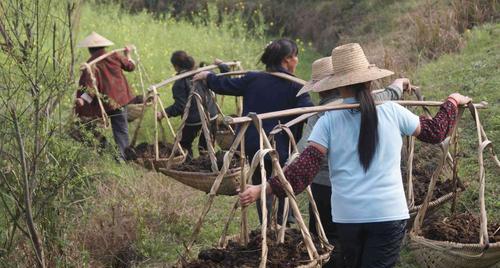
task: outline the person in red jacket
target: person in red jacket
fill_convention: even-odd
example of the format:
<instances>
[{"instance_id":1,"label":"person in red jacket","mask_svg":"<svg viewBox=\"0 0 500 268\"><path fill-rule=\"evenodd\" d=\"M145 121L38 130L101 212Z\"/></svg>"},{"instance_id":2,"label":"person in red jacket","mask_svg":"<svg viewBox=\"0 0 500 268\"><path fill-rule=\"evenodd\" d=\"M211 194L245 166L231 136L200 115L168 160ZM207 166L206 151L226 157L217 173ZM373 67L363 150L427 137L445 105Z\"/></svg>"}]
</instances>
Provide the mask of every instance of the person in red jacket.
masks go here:
<instances>
[{"instance_id":1,"label":"person in red jacket","mask_svg":"<svg viewBox=\"0 0 500 268\"><path fill-rule=\"evenodd\" d=\"M134 97L131 92L131 89L122 71L132 72L135 68L135 64L130 55L131 48L127 46L123 55L114 53L96 63L92 69L105 111L110 119L114 139L118 147L121 159L125 158L124 152L129 143L127 116L126 105L132 101ZM95 118L100 117L102 112L99 104L90 73L86 69L82 71L79 82L79 89L76 94L76 101L75 112L78 117L83 118ZM90 56L87 63L92 61L106 53L105 47L113 45L111 41L92 31L90 35L80 42L78 46L88 48Z\"/></svg>"}]
</instances>

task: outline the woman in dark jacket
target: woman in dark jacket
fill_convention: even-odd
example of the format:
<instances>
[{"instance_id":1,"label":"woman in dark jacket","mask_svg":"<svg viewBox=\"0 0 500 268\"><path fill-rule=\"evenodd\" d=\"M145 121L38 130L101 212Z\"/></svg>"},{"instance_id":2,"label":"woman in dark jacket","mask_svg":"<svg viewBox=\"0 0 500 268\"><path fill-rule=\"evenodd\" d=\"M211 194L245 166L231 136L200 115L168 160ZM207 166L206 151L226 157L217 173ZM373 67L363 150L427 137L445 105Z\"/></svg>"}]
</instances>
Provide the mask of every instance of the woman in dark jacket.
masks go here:
<instances>
[{"instance_id":1,"label":"woman in dark jacket","mask_svg":"<svg viewBox=\"0 0 500 268\"><path fill-rule=\"evenodd\" d=\"M175 82L172 88L173 93L174 103L165 109L165 113L170 117L182 116L184 112L191 90L193 90L200 95L205 112L209 115L210 122L209 127L212 128L215 124L215 120L217 117L217 110L209 89L202 83L194 83L193 85L192 77L186 77ZM181 146L188 151L188 155L192 157L192 144L194 140L198 135L202 126L199 112L194 97L193 97L186 122L182 132L182 138L180 142ZM177 75L194 69L195 63L194 59L184 51L175 51L172 55L170 60L177 73ZM200 152L208 150L204 134L201 131L198 147ZM157 116L159 120L164 116L161 112ZM224 67L221 67L221 71L227 71ZM209 140L213 140L212 136Z\"/></svg>"},{"instance_id":2,"label":"woman in dark jacket","mask_svg":"<svg viewBox=\"0 0 500 268\"><path fill-rule=\"evenodd\" d=\"M243 96L243 114L254 112L259 114L269 112L277 111L299 107L305 107L313 105L308 94L296 96L302 85L273 75L265 72L250 72L243 76L238 78L220 77L210 72L201 72L193 77L194 80L205 80L209 88L218 94L236 96ZM266 65L266 72L277 72L291 75L295 72L298 61L298 47L292 40L286 39L272 41L266 48L259 61ZM248 159L252 159L255 154L259 149L259 134L254 126L250 126L246 132L245 137L245 150ZM276 144L281 164L284 164L288 157L288 148L289 138L284 134L275 135ZM282 117L263 121L262 126L267 135L278 122L285 123L294 118L292 117ZM267 174L270 175L272 170L271 159L265 159L265 166ZM302 126L296 126L292 130L297 140L300 138ZM252 179L253 184L259 184L261 181L260 173L257 171ZM281 222L283 202L280 202L278 210L278 222ZM270 205L273 200L269 199L268 210L270 212ZM259 218L261 218L260 207L258 206L259 213Z\"/></svg>"}]
</instances>

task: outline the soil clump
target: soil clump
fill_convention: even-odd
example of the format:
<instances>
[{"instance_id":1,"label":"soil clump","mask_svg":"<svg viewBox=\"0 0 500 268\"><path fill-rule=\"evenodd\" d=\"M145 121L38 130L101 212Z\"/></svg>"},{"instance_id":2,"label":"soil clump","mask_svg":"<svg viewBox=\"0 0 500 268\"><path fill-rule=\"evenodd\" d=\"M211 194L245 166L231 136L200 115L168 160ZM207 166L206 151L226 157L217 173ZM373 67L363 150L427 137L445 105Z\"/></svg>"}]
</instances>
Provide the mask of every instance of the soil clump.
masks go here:
<instances>
[{"instance_id":1,"label":"soil clump","mask_svg":"<svg viewBox=\"0 0 500 268\"><path fill-rule=\"evenodd\" d=\"M155 158L154 144L142 143L134 147L127 147L125 151L125 156L127 160L136 160L140 158L145 159L150 159ZM173 148L173 144L167 143L159 142L159 152L160 158L164 159L169 158Z\"/></svg>"},{"instance_id":2,"label":"soil clump","mask_svg":"<svg viewBox=\"0 0 500 268\"><path fill-rule=\"evenodd\" d=\"M211 172L211 162L210 158L208 154L204 154L194 159L187 159L183 164L173 167L176 170L182 171L197 172ZM230 163L229 169L232 169L240 167L240 159L239 154L235 153ZM225 152L221 151L217 151L215 155L217 160L217 165L219 169L222 167Z\"/></svg>"},{"instance_id":3,"label":"soil clump","mask_svg":"<svg viewBox=\"0 0 500 268\"><path fill-rule=\"evenodd\" d=\"M183 267L188 268L197 268L206 267L210 268L229 267L258 267L260 262L261 250L261 230L255 230L250 232L250 240L246 248L238 243L230 240L226 249L212 249L202 250L199 254L197 260L184 264ZM268 256L266 267L278 268L293 267L305 264L310 261L308 255L300 230L296 229L286 229L285 240L283 244L278 244L276 240L277 232L268 230L267 234ZM321 248L319 240L314 234L312 238L319 255L326 253L325 249Z\"/></svg>"}]
</instances>

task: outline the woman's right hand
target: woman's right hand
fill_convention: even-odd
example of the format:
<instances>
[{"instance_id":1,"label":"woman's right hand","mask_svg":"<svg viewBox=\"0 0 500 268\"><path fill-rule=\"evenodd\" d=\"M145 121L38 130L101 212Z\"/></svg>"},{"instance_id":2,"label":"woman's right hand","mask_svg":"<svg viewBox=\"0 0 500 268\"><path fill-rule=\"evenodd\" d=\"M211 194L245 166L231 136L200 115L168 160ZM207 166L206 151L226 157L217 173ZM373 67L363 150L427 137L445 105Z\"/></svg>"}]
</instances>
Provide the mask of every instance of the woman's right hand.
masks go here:
<instances>
[{"instance_id":1,"label":"woman's right hand","mask_svg":"<svg viewBox=\"0 0 500 268\"><path fill-rule=\"evenodd\" d=\"M472 99L467 96L464 96L459 93L453 93L448 96L448 100L452 101L456 106L466 104L472 101Z\"/></svg>"},{"instance_id":2,"label":"woman's right hand","mask_svg":"<svg viewBox=\"0 0 500 268\"><path fill-rule=\"evenodd\" d=\"M207 76L211 73L208 71L204 71L200 72L193 76L193 81L206 80Z\"/></svg>"}]
</instances>

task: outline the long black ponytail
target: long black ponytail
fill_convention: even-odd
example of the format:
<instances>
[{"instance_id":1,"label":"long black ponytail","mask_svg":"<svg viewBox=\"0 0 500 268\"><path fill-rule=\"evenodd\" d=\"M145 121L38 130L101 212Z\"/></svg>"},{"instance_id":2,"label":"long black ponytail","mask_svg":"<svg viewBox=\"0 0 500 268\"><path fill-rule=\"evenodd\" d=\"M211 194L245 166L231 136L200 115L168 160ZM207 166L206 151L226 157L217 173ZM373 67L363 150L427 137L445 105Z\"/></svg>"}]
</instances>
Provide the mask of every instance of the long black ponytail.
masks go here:
<instances>
[{"instance_id":1,"label":"long black ponytail","mask_svg":"<svg viewBox=\"0 0 500 268\"><path fill-rule=\"evenodd\" d=\"M366 172L370 166L377 148L379 139L378 132L378 118L375 104L370 89L370 83L362 83L349 86L355 93L356 98L360 104L361 119L360 130L358 141L358 154L360 162Z\"/></svg>"}]
</instances>

